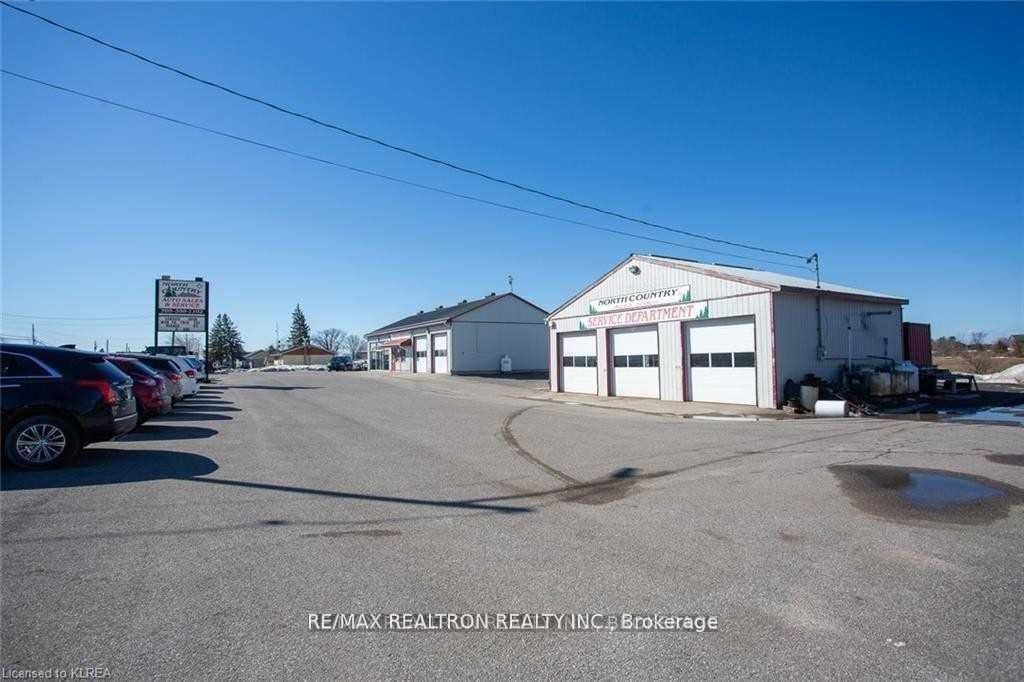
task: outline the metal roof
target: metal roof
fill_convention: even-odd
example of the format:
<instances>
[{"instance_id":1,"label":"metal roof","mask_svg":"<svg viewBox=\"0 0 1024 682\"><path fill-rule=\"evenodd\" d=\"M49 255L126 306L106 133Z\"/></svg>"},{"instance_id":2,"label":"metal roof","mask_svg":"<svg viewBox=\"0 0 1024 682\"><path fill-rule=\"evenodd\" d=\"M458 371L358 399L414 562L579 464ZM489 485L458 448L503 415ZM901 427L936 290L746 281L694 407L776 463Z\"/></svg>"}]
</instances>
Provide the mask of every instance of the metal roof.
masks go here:
<instances>
[{"instance_id":1,"label":"metal roof","mask_svg":"<svg viewBox=\"0 0 1024 682\"><path fill-rule=\"evenodd\" d=\"M546 316L547 312L512 292L501 294L491 294L485 297L469 301L464 301L451 306L441 306L433 310L425 311L403 318L383 327L367 333L368 337L386 333L446 322L465 314L477 308L507 296L512 296L537 309Z\"/></svg>"},{"instance_id":2,"label":"metal roof","mask_svg":"<svg viewBox=\"0 0 1024 682\"><path fill-rule=\"evenodd\" d=\"M663 261L675 264L683 264L687 268L715 276L717 275L762 285L775 289L782 288L818 291L817 282L813 279L734 266L703 263L669 256L632 254L657 261ZM859 297L891 300L900 302L905 304L909 302L905 297L871 291L821 281L820 288L823 292Z\"/></svg>"}]
</instances>

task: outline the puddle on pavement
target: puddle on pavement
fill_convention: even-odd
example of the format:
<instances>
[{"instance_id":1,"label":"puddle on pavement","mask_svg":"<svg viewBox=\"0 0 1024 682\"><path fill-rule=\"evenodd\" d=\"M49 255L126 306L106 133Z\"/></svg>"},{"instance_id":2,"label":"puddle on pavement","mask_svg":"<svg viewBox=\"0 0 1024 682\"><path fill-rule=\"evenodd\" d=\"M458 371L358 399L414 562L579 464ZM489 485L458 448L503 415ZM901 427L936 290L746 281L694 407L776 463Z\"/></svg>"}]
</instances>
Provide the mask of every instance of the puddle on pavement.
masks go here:
<instances>
[{"instance_id":1,"label":"puddle on pavement","mask_svg":"<svg viewBox=\"0 0 1024 682\"><path fill-rule=\"evenodd\" d=\"M966 525L985 524L1008 516L1010 508L1024 503L1024 491L1014 486L980 476L948 471L901 467L854 465L833 465L828 468L838 479L842 490L856 507L866 513L899 522L912 522L930 521Z\"/></svg>"},{"instance_id":2,"label":"puddle on pavement","mask_svg":"<svg viewBox=\"0 0 1024 682\"><path fill-rule=\"evenodd\" d=\"M1014 406L991 407L975 410L959 410L939 411L938 416L941 421L957 423L1006 425L1024 426L1024 404Z\"/></svg>"}]
</instances>

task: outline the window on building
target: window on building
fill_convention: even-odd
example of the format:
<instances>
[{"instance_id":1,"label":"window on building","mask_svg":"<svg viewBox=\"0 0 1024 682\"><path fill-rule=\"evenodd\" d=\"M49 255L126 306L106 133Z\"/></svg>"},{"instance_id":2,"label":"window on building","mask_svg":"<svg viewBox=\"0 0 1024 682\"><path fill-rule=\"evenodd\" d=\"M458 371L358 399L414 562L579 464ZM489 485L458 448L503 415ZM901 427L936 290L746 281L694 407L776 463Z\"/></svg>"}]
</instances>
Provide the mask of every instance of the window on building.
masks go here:
<instances>
[{"instance_id":1,"label":"window on building","mask_svg":"<svg viewBox=\"0 0 1024 682\"><path fill-rule=\"evenodd\" d=\"M709 353L692 353L690 356L690 367L710 367Z\"/></svg>"},{"instance_id":2,"label":"window on building","mask_svg":"<svg viewBox=\"0 0 1024 682\"><path fill-rule=\"evenodd\" d=\"M586 366L588 367L597 368L597 356L586 356Z\"/></svg>"},{"instance_id":3,"label":"window on building","mask_svg":"<svg viewBox=\"0 0 1024 682\"><path fill-rule=\"evenodd\" d=\"M623 355L617 355L613 357L613 363L614 367L624 367L628 366L627 361L627 356Z\"/></svg>"},{"instance_id":4,"label":"window on building","mask_svg":"<svg viewBox=\"0 0 1024 682\"><path fill-rule=\"evenodd\" d=\"M447 349L435 349L433 352L434 357L446 357L447 355Z\"/></svg>"},{"instance_id":5,"label":"window on building","mask_svg":"<svg viewBox=\"0 0 1024 682\"><path fill-rule=\"evenodd\" d=\"M733 367L755 367L755 352L739 352L733 354L734 360Z\"/></svg>"},{"instance_id":6,"label":"window on building","mask_svg":"<svg viewBox=\"0 0 1024 682\"><path fill-rule=\"evenodd\" d=\"M711 367L732 367L732 353L711 353Z\"/></svg>"},{"instance_id":7,"label":"window on building","mask_svg":"<svg viewBox=\"0 0 1024 682\"><path fill-rule=\"evenodd\" d=\"M563 356L562 361L562 367L573 367L574 363L573 356Z\"/></svg>"},{"instance_id":8,"label":"window on building","mask_svg":"<svg viewBox=\"0 0 1024 682\"><path fill-rule=\"evenodd\" d=\"M644 363L646 367L659 367L659 355L655 354L644 355Z\"/></svg>"}]
</instances>

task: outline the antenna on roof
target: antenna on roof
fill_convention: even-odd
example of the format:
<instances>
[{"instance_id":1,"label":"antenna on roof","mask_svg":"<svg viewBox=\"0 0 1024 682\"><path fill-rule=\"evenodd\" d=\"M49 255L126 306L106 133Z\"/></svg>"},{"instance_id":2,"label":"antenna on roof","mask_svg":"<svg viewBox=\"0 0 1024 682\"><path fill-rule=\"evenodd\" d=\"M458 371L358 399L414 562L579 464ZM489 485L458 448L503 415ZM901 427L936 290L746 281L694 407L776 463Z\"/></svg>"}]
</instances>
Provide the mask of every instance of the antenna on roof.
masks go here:
<instances>
[{"instance_id":1,"label":"antenna on roof","mask_svg":"<svg viewBox=\"0 0 1024 682\"><path fill-rule=\"evenodd\" d=\"M513 277L510 273L508 276L507 274L507 280L510 292L514 292L513 283Z\"/></svg>"}]
</instances>

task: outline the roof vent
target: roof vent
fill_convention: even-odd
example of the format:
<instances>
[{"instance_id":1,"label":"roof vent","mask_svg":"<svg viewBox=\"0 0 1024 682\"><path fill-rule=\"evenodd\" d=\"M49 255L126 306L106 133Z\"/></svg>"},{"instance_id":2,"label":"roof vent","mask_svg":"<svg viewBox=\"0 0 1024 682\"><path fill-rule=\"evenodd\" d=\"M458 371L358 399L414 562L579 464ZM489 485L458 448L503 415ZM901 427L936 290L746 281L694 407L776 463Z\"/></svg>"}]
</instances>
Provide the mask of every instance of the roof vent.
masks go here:
<instances>
[{"instance_id":1,"label":"roof vent","mask_svg":"<svg viewBox=\"0 0 1024 682\"><path fill-rule=\"evenodd\" d=\"M466 304L468 302L467 299L464 299L460 301L460 304Z\"/></svg>"},{"instance_id":2,"label":"roof vent","mask_svg":"<svg viewBox=\"0 0 1024 682\"><path fill-rule=\"evenodd\" d=\"M425 311L421 309L421 310L418 311L418 314L424 314Z\"/></svg>"},{"instance_id":3,"label":"roof vent","mask_svg":"<svg viewBox=\"0 0 1024 682\"><path fill-rule=\"evenodd\" d=\"M436 310L440 310L444 307L442 305L438 305L436 309Z\"/></svg>"},{"instance_id":4,"label":"roof vent","mask_svg":"<svg viewBox=\"0 0 1024 682\"><path fill-rule=\"evenodd\" d=\"M493 291L488 294L488 297L492 297L496 295Z\"/></svg>"}]
</instances>

